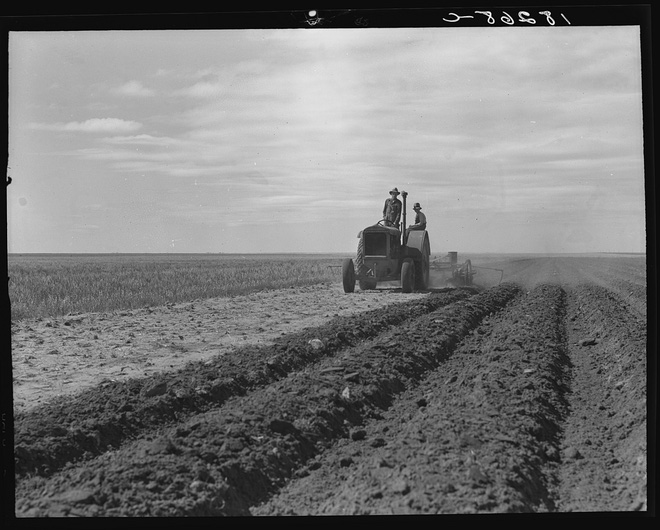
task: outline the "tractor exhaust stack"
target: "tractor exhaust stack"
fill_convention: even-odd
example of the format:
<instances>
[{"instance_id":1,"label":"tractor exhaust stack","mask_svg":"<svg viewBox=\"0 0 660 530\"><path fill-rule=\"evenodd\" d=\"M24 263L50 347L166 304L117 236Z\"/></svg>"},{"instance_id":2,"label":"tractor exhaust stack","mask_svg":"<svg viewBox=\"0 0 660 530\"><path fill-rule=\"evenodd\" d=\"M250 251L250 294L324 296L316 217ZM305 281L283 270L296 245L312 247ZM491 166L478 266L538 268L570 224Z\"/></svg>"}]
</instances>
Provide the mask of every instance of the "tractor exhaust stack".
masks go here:
<instances>
[{"instance_id":1,"label":"tractor exhaust stack","mask_svg":"<svg viewBox=\"0 0 660 530\"><path fill-rule=\"evenodd\" d=\"M405 229L406 225L406 199L408 194L406 191L402 191L401 193L403 201L402 202L402 221L400 231L401 229L402 245L406 245L406 233Z\"/></svg>"}]
</instances>

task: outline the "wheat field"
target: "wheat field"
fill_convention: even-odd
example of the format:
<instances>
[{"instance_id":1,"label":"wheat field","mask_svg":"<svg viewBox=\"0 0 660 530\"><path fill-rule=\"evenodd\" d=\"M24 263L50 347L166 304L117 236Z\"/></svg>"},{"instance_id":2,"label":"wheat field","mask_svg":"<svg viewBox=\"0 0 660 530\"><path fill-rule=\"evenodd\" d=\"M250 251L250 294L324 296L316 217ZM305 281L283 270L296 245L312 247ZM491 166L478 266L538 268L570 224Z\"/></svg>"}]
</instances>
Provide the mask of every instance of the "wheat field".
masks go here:
<instances>
[{"instance_id":1,"label":"wheat field","mask_svg":"<svg viewBox=\"0 0 660 530\"><path fill-rule=\"evenodd\" d=\"M301 286L340 280L341 256L305 254L255 254L249 255L199 254L9 254L8 259L9 287L12 321L30 318L40 318L79 313L108 311L191 301L198 299L233 296L264 290Z\"/></svg>"}]
</instances>

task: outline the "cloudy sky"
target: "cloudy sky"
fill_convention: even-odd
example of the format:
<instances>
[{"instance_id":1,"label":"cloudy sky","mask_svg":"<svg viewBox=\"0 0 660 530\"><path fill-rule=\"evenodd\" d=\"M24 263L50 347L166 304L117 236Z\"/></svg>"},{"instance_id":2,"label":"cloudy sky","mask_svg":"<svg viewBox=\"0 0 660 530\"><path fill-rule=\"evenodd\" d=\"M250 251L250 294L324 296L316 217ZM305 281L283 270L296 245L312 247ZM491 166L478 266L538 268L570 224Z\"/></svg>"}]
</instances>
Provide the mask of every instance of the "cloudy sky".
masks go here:
<instances>
[{"instance_id":1,"label":"cloudy sky","mask_svg":"<svg viewBox=\"0 0 660 530\"><path fill-rule=\"evenodd\" d=\"M383 203L392 187L409 192L408 202L420 202L427 216L432 252L519 252L646 251L640 36L639 26L538 27L189 30L11 32L9 42L9 174L14 181L7 189L8 252L355 252L357 231L381 219Z\"/></svg>"}]
</instances>

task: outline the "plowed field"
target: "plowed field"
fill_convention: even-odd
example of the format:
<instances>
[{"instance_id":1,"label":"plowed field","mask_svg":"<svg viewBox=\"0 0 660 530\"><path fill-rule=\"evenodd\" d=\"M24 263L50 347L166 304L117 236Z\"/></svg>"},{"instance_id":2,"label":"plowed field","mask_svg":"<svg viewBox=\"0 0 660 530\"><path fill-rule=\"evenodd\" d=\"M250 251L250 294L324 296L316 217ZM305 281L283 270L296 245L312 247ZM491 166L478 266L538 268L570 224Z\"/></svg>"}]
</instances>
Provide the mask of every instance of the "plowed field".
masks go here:
<instances>
[{"instance_id":1,"label":"plowed field","mask_svg":"<svg viewBox=\"0 0 660 530\"><path fill-rule=\"evenodd\" d=\"M218 301L103 315L82 315L16 325L11 329L15 367L31 356L31 367L53 349L66 354L66 335L74 329L80 355L97 356L123 341L130 325L135 357L115 355L114 372L77 369L81 391L60 391L35 405L34 386L16 384L15 455L17 517L210 516L450 514L505 512L649 512L654 505L647 502L647 351L646 288L646 264L644 256L562 257L510 259L472 264L504 269L502 283L481 281L478 273L473 287L435 287L424 293L402 294L394 286L344 295L340 282L312 289L275 291L235 301L249 318L241 321L243 339L221 342L230 324ZM168 359L158 370L143 370L159 356ZM98 344L86 336L113 329Z\"/></svg>"}]
</instances>

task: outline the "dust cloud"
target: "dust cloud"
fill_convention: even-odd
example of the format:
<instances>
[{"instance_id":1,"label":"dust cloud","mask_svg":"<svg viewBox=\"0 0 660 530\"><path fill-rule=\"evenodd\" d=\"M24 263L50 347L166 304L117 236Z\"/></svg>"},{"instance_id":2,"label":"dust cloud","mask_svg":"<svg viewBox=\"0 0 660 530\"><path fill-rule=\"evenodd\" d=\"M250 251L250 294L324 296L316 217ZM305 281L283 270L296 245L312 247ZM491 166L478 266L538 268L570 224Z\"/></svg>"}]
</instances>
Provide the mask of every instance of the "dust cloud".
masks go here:
<instances>
[{"instance_id":1,"label":"dust cloud","mask_svg":"<svg viewBox=\"0 0 660 530\"><path fill-rule=\"evenodd\" d=\"M493 287L501 283L503 274L498 270L484 269L473 265L473 275L472 287L479 290ZM429 289L436 289L455 288L462 285L453 279L451 270L445 270L431 269L429 275Z\"/></svg>"}]
</instances>

